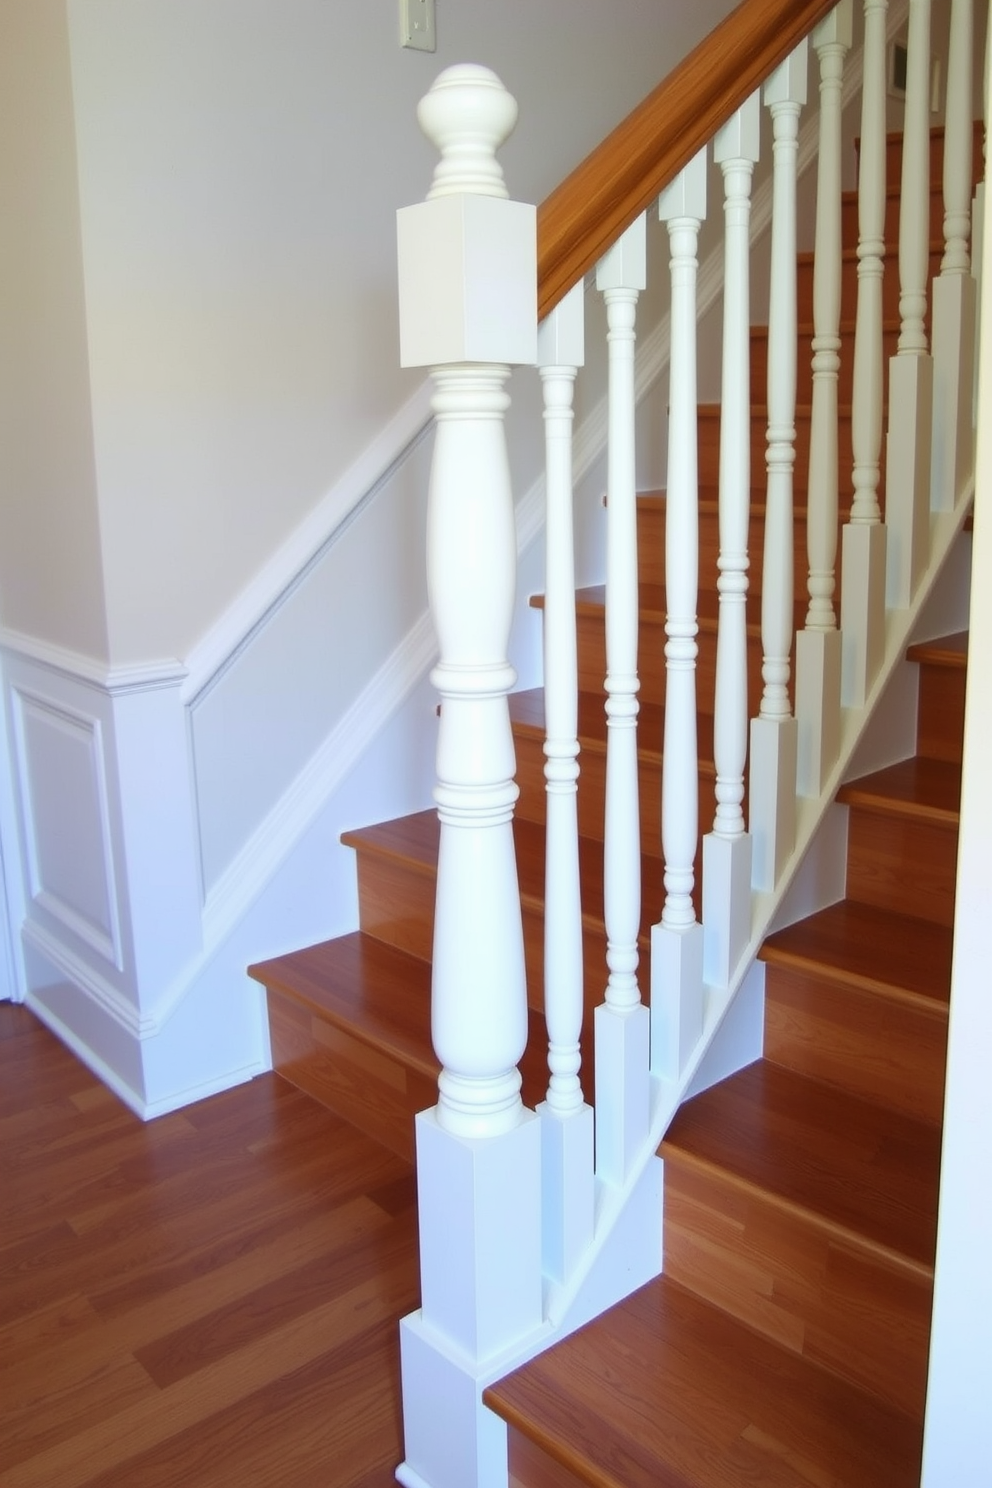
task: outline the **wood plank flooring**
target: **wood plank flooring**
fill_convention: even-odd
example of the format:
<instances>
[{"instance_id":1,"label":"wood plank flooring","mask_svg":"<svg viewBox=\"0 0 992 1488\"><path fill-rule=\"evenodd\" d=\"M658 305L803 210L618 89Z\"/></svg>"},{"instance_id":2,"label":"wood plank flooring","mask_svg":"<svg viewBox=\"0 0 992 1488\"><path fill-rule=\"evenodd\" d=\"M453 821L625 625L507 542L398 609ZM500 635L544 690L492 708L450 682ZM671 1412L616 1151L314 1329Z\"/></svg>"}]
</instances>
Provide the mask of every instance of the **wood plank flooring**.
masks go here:
<instances>
[{"instance_id":1,"label":"wood plank flooring","mask_svg":"<svg viewBox=\"0 0 992 1488\"><path fill-rule=\"evenodd\" d=\"M5 1488L270 1488L388 1488L401 1455L397 1321L418 1302L415 1185L410 1166L273 1074L147 1124L141 1123L23 1008L0 1003L0 1483Z\"/></svg>"}]
</instances>

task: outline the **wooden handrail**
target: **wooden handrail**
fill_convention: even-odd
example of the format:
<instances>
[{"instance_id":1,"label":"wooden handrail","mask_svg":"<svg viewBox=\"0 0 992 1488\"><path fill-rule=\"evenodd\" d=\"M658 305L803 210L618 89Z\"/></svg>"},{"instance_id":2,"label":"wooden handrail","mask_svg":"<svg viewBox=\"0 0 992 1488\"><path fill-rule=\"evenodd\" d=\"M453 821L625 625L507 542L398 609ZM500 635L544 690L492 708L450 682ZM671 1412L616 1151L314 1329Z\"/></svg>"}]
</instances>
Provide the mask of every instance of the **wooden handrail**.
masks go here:
<instances>
[{"instance_id":1,"label":"wooden handrail","mask_svg":"<svg viewBox=\"0 0 992 1488\"><path fill-rule=\"evenodd\" d=\"M678 65L547 198L538 209L538 315L543 318L704 145L814 26L835 7L836 0L742 0L741 4Z\"/></svg>"}]
</instances>

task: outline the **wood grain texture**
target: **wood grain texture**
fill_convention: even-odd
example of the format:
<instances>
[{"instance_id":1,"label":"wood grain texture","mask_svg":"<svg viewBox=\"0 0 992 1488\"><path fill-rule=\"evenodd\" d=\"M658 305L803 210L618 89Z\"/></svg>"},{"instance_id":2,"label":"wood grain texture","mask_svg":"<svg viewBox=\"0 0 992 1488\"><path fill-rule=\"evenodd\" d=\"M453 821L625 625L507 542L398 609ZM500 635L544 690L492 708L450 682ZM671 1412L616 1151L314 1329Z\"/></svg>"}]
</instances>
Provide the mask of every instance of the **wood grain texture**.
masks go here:
<instances>
[{"instance_id":1,"label":"wood grain texture","mask_svg":"<svg viewBox=\"0 0 992 1488\"><path fill-rule=\"evenodd\" d=\"M768 1488L906 1488L918 1481L922 1447L922 1427L905 1414L871 1398L787 1350L781 1349L663 1276L522 1369L486 1390L483 1399L579 1482L605 1488L739 1488L746 1483ZM550 1477L553 1488L571 1481ZM528 1488L542 1479L526 1477Z\"/></svg>"},{"instance_id":2,"label":"wood grain texture","mask_svg":"<svg viewBox=\"0 0 992 1488\"><path fill-rule=\"evenodd\" d=\"M728 1173L665 1153L665 1271L668 1276L773 1341L913 1415L922 1416L925 1393L931 1298L930 1278L862 1246L856 1236L819 1223L808 1211L779 1206L767 1189L734 1182Z\"/></svg>"},{"instance_id":3,"label":"wood grain texture","mask_svg":"<svg viewBox=\"0 0 992 1488\"><path fill-rule=\"evenodd\" d=\"M661 1147L662 1155L727 1173L740 1186L764 1191L783 1209L810 1214L821 1228L857 1241L904 1270L931 1275L935 1245L939 1134L933 1127L760 1060L681 1106Z\"/></svg>"},{"instance_id":4,"label":"wood grain texture","mask_svg":"<svg viewBox=\"0 0 992 1488\"><path fill-rule=\"evenodd\" d=\"M385 1488L401 1455L396 1321L418 1300L415 1190L410 1167L272 1074L155 1122L142 1125L22 1008L0 1005L0 1146L4 1168L0 1194L0 1480L6 1488L171 1488L193 1484L274 1488L287 1482ZM75 1183L64 1181L69 1159L78 1165Z\"/></svg>"},{"instance_id":5,"label":"wood grain texture","mask_svg":"<svg viewBox=\"0 0 992 1488\"><path fill-rule=\"evenodd\" d=\"M715 133L831 7L831 0L744 0L546 199L538 209L538 315L542 319L701 148L709 144Z\"/></svg>"},{"instance_id":6,"label":"wood grain texture","mask_svg":"<svg viewBox=\"0 0 992 1488\"><path fill-rule=\"evenodd\" d=\"M961 766L963 755L963 743L966 669L967 665L967 633L959 633L936 642L920 643L909 648L908 657L919 664L919 687L917 733L917 753Z\"/></svg>"}]
</instances>

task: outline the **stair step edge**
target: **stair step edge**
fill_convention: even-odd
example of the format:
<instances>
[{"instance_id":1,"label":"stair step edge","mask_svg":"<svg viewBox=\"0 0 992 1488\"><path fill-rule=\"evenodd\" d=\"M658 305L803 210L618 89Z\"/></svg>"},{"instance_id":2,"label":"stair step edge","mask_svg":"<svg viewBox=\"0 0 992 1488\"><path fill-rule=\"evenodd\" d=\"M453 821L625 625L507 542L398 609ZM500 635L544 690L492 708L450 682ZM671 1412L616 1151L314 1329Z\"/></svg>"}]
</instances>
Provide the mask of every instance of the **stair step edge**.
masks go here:
<instances>
[{"instance_id":1,"label":"stair step edge","mask_svg":"<svg viewBox=\"0 0 992 1488\"><path fill-rule=\"evenodd\" d=\"M941 997L908 990L896 983L888 983L871 976L833 965L820 958L763 946L758 958L767 965L815 974L835 984L881 997L892 1003L910 1008L945 1023L948 1019L948 1002Z\"/></svg>"},{"instance_id":2,"label":"stair step edge","mask_svg":"<svg viewBox=\"0 0 992 1488\"><path fill-rule=\"evenodd\" d=\"M915 1257L772 1190L712 1160L695 1153L687 1152L665 1138L659 1146L659 1154L665 1161L704 1173L739 1192L751 1196L760 1196L768 1206L801 1221L858 1253L865 1254L897 1273L933 1285L934 1265Z\"/></svg>"}]
</instances>

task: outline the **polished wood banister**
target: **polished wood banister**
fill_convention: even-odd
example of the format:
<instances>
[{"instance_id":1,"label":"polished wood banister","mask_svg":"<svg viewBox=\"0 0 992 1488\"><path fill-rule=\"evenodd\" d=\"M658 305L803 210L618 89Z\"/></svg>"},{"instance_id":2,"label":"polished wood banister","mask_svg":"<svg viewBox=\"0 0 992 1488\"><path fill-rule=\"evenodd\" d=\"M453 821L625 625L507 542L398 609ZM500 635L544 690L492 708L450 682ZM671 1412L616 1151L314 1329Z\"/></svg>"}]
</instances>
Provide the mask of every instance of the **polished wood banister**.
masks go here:
<instances>
[{"instance_id":1,"label":"polished wood banister","mask_svg":"<svg viewBox=\"0 0 992 1488\"><path fill-rule=\"evenodd\" d=\"M743 0L543 202L538 210L538 313L542 319L596 262L627 227L692 158L814 26L832 10L837 0Z\"/></svg>"}]
</instances>

